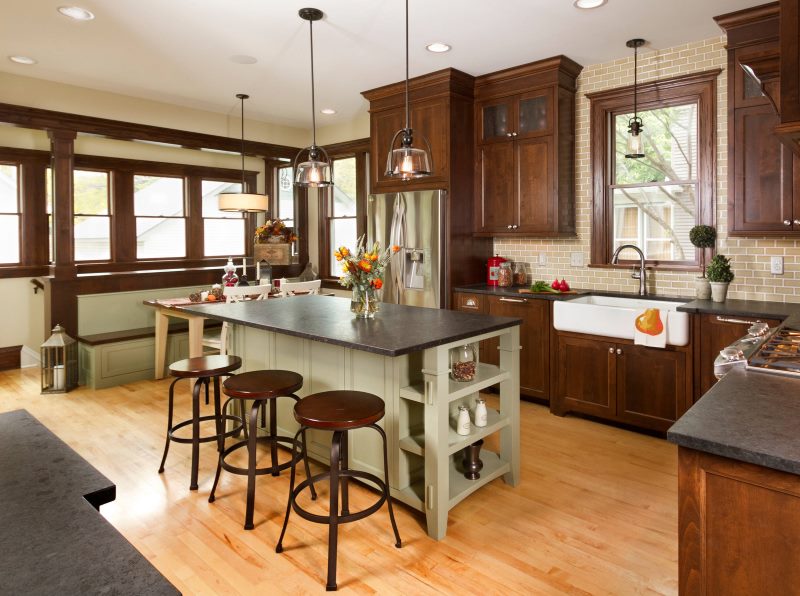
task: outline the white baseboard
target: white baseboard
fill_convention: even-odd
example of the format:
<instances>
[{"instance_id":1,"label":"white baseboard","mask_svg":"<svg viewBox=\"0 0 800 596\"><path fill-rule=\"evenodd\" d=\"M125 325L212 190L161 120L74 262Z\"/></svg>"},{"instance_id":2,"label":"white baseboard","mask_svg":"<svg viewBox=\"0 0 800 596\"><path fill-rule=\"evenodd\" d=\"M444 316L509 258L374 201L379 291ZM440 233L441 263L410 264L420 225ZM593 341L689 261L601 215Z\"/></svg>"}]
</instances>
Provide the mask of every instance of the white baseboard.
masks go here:
<instances>
[{"instance_id":1,"label":"white baseboard","mask_svg":"<svg viewBox=\"0 0 800 596\"><path fill-rule=\"evenodd\" d=\"M21 368L27 368L36 367L40 366L40 353L26 346L22 346L21 351L20 358Z\"/></svg>"}]
</instances>

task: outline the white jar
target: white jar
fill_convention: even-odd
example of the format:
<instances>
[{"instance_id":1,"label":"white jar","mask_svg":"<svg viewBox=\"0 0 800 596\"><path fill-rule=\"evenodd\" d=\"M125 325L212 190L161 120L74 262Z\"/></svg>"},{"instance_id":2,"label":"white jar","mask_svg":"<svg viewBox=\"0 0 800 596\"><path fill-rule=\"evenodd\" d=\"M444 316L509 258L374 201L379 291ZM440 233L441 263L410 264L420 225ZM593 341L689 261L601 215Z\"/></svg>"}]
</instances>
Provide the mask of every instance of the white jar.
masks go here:
<instances>
[{"instance_id":1,"label":"white jar","mask_svg":"<svg viewBox=\"0 0 800 596\"><path fill-rule=\"evenodd\" d=\"M468 407L465 405L459 405L459 411L457 421L457 433L464 436L469 435L471 430L471 425L469 411Z\"/></svg>"},{"instance_id":2,"label":"white jar","mask_svg":"<svg viewBox=\"0 0 800 596\"><path fill-rule=\"evenodd\" d=\"M483 398L477 398L476 403L474 421L475 427L483 427L487 426L488 422L488 417L486 403Z\"/></svg>"}]
</instances>

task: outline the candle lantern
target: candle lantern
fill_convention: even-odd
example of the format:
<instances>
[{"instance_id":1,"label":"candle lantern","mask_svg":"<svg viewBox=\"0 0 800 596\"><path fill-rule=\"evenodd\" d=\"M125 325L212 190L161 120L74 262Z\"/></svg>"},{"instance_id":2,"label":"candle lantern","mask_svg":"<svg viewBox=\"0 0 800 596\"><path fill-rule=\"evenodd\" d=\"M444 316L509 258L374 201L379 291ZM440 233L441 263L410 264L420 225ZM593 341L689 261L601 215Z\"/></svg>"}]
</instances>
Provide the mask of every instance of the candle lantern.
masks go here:
<instances>
[{"instance_id":1,"label":"candle lantern","mask_svg":"<svg viewBox=\"0 0 800 596\"><path fill-rule=\"evenodd\" d=\"M52 334L40 347L41 365L41 394L58 393L65 393L75 388L78 384L78 357L77 342L66 334L63 327L58 324L52 329Z\"/></svg>"}]
</instances>

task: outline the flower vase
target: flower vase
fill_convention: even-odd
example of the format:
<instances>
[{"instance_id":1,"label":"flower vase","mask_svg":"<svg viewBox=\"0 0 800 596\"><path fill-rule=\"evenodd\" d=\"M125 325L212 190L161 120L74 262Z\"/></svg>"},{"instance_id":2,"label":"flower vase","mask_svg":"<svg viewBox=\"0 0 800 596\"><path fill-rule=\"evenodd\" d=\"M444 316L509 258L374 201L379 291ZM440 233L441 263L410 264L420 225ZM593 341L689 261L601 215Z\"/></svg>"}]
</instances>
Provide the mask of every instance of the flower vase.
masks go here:
<instances>
[{"instance_id":1,"label":"flower vase","mask_svg":"<svg viewBox=\"0 0 800 596\"><path fill-rule=\"evenodd\" d=\"M354 286L351 302L351 310L355 315L356 318L373 318L379 309L379 300L375 289L371 286L364 287L358 286Z\"/></svg>"},{"instance_id":2,"label":"flower vase","mask_svg":"<svg viewBox=\"0 0 800 596\"><path fill-rule=\"evenodd\" d=\"M463 458L462 463L464 470L464 477L470 480L476 480L480 478L480 471L483 467L483 463L479 456L481 448L484 442L482 439L469 445L463 449Z\"/></svg>"},{"instance_id":3,"label":"flower vase","mask_svg":"<svg viewBox=\"0 0 800 596\"><path fill-rule=\"evenodd\" d=\"M279 244L285 242L285 240L283 236L273 235L267 237L267 243L274 244Z\"/></svg>"}]
</instances>

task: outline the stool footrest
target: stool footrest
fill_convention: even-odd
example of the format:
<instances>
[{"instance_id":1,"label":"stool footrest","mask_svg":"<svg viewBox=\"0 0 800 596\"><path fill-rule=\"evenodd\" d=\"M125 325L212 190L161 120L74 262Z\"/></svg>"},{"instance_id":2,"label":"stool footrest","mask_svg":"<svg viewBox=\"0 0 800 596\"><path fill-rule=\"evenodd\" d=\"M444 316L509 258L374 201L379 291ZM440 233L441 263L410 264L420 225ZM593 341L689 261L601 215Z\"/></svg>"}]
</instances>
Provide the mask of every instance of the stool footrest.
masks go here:
<instances>
[{"instance_id":1,"label":"stool footrest","mask_svg":"<svg viewBox=\"0 0 800 596\"><path fill-rule=\"evenodd\" d=\"M194 420L188 419L173 426L168 432L169 440L179 443L193 443L193 438L176 437L174 433L180 429L192 424ZM238 426L229 431L223 433L224 438L234 436L243 430L243 423L241 418L230 414L225 414L220 417L225 421L230 421L238 423ZM206 436L199 437L197 442L208 442L218 440L218 435L215 434ZM216 418L213 414L199 417L198 422L216 421Z\"/></svg>"},{"instance_id":2,"label":"stool footrest","mask_svg":"<svg viewBox=\"0 0 800 596\"><path fill-rule=\"evenodd\" d=\"M249 474L248 468L238 467L226 462L226 458L232 453L239 449L248 447L248 441L244 440L236 443L225 448L221 455L220 466L225 470L234 474L245 475ZM302 461L302 452L297 452L291 459L281 464L276 467L272 466L255 469L255 475L273 474L289 468L294 463ZM288 443L289 448L293 442L293 438L282 436L266 436L257 438L257 442L260 442L269 444L276 443L280 446L283 443Z\"/></svg>"},{"instance_id":3,"label":"stool footrest","mask_svg":"<svg viewBox=\"0 0 800 596\"><path fill-rule=\"evenodd\" d=\"M353 470L340 470L339 477L359 478L376 484L382 492L376 502L363 510L338 516L338 523L348 523L362 519L378 511L386 501L386 495L388 491L383 480L375 475L370 473ZM314 523L329 524L331 519L330 515L321 515L312 513L302 508L297 504L296 499L299 494L313 483L321 480L330 478L330 472L323 472L301 482L293 489L291 500L292 509L301 517Z\"/></svg>"}]
</instances>

